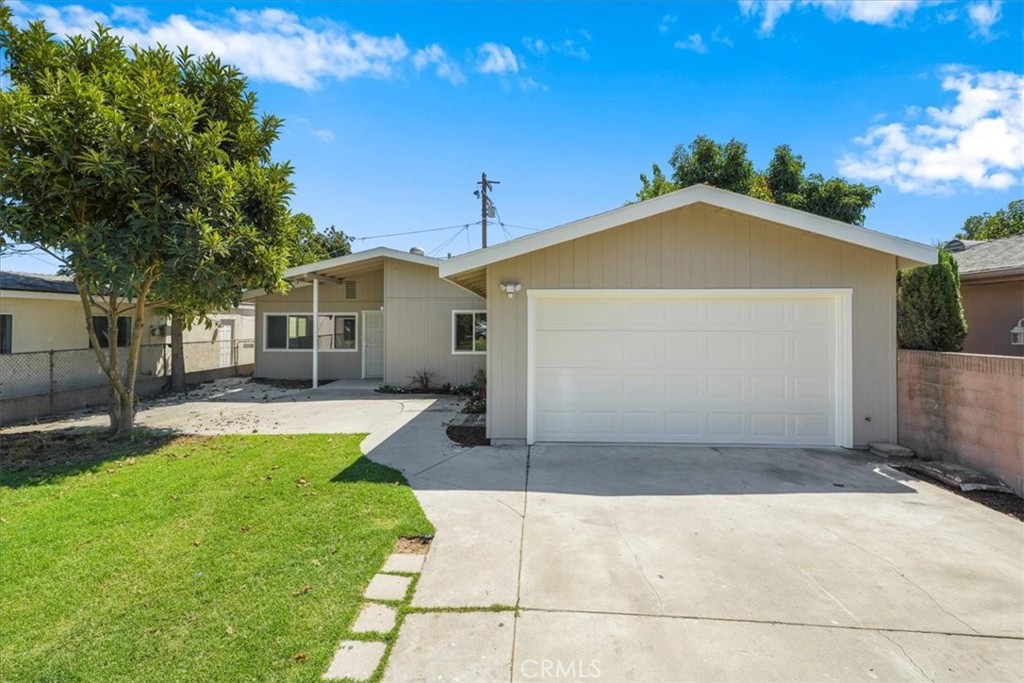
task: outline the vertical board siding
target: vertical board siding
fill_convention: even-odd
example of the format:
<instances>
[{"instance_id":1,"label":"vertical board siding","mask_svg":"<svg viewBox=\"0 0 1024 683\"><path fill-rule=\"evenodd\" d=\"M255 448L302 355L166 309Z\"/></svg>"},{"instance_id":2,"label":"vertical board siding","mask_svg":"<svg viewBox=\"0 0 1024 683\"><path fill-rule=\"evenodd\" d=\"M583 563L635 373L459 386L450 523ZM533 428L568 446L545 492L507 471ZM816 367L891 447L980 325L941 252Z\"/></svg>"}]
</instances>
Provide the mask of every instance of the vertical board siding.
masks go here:
<instances>
[{"instance_id":1,"label":"vertical board siding","mask_svg":"<svg viewBox=\"0 0 1024 683\"><path fill-rule=\"evenodd\" d=\"M452 310L486 310L487 306L484 299L441 279L435 267L388 259L385 263L384 284L385 336L385 383L397 386L407 386L414 374L424 369L433 372L433 382L438 385L448 382L454 384L469 383L480 368L485 367L486 354L452 354Z\"/></svg>"},{"instance_id":2,"label":"vertical board siding","mask_svg":"<svg viewBox=\"0 0 1024 683\"><path fill-rule=\"evenodd\" d=\"M896 439L895 257L751 217L701 205L694 205L488 266L487 275L490 315L488 435L493 439L521 440L526 438L527 331L527 289L746 288L849 288L853 290L853 409L854 443L861 446L871 441L892 441ZM520 281L524 289L510 301L498 288L504 280Z\"/></svg>"},{"instance_id":3,"label":"vertical board siding","mask_svg":"<svg viewBox=\"0 0 1024 683\"><path fill-rule=\"evenodd\" d=\"M356 299L345 299L345 285L334 283L322 282L319 288L319 306L321 314L338 313L357 313L357 352L321 351L319 355L319 376L321 380L348 379L360 378L362 373L362 310L378 310L383 304L383 271L371 271L346 278L356 281ZM287 294L264 295L256 299L256 339L254 376L275 379L312 379L312 351L269 351L264 349L265 317L267 313L285 313L308 314L312 312L312 286L295 287Z\"/></svg>"}]
</instances>

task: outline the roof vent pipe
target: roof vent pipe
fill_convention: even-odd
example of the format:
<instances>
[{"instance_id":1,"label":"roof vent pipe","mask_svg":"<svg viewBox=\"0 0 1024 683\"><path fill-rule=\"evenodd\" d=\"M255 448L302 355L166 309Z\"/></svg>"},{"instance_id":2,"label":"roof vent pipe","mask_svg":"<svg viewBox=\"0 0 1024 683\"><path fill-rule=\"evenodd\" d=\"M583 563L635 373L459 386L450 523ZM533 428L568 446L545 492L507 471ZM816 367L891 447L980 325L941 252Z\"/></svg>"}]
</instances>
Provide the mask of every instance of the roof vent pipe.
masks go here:
<instances>
[{"instance_id":1,"label":"roof vent pipe","mask_svg":"<svg viewBox=\"0 0 1024 683\"><path fill-rule=\"evenodd\" d=\"M420 256L424 256L425 254L424 250L420 247L414 247L409 250L409 253L415 255Z\"/></svg>"}]
</instances>

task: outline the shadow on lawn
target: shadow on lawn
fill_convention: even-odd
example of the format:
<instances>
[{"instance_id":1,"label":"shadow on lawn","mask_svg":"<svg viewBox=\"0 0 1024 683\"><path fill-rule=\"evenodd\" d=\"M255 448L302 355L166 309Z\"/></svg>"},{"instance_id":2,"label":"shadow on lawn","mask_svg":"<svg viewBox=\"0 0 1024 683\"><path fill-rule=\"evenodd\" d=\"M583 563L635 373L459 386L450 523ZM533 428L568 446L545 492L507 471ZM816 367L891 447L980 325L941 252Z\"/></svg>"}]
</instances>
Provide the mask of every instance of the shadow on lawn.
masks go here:
<instances>
[{"instance_id":1,"label":"shadow on lawn","mask_svg":"<svg viewBox=\"0 0 1024 683\"><path fill-rule=\"evenodd\" d=\"M0 487L13 488L46 484L65 477L93 469L105 463L147 455L183 436L173 430L136 428L128 437L115 437L104 430L84 430L42 431L0 434Z\"/></svg>"},{"instance_id":2,"label":"shadow on lawn","mask_svg":"<svg viewBox=\"0 0 1024 683\"><path fill-rule=\"evenodd\" d=\"M372 461L365 456L361 456L330 480L334 483L362 483L388 484L409 486L408 482L402 474L397 470Z\"/></svg>"}]
</instances>

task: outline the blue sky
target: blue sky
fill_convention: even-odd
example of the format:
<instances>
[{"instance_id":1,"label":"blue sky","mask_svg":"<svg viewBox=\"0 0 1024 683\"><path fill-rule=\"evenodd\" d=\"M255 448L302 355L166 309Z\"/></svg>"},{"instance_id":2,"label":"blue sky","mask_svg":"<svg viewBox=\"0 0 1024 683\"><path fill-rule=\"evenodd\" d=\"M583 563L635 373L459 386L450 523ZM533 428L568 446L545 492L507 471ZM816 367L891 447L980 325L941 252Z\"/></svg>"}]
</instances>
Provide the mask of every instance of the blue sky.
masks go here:
<instances>
[{"instance_id":1,"label":"blue sky","mask_svg":"<svg viewBox=\"0 0 1024 683\"><path fill-rule=\"evenodd\" d=\"M18 18L45 18L51 30L60 34L87 30L96 19L112 25L131 42L189 44L194 52L214 51L249 74L262 108L287 120L274 154L296 166L293 209L361 238L479 221L479 204L472 194L481 171L502 182L492 194L503 223L537 230L620 206L638 190L638 175L656 161L665 167L674 146L700 135L746 142L755 165L765 166L775 145L786 142L807 161L808 171L872 182L884 190L868 214L868 227L928 243L951 237L969 215L998 209L1024 195L1022 3L991 0L940 2L921 0L760 0L629 4L545 3L134 3L11 3ZM355 241L354 248L419 246L441 256L479 247L479 227ZM5 270L52 271L36 255L5 258ZM491 243L523 234L522 229L492 225Z\"/></svg>"}]
</instances>

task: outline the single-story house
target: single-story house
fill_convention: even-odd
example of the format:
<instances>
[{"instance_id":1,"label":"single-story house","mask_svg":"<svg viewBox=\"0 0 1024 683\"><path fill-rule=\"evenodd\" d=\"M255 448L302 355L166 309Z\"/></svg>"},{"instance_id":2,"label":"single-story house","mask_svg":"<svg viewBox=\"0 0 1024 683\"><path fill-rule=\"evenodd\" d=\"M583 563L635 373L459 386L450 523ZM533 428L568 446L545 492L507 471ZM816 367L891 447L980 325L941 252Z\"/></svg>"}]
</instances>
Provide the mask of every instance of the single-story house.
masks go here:
<instances>
[{"instance_id":1,"label":"single-story house","mask_svg":"<svg viewBox=\"0 0 1024 683\"><path fill-rule=\"evenodd\" d=\"M963 351L970 353L1015 356L1024 356L1024 343L1013 344L1011 331L1024 325L1024 235L986 241L951 240L945 244L957 262L961 283L961 297L968 328ZM1024 335L1018 332L1018 339Z\"/></svg>"},{"instance_id":2,"label":"single-story house","mask_svg":"<svg viewBox=\"0 0 1024 683\"><path fill-rule=\"evenodd\" d=\"M419 249L407 252L386 248L377 248L289 269L284 277L294 285L287 294L268 294L261 289L245 294L255 305L257 319L254 377L282 379L312 379L314 386L325 380L373 378L396 387L408 386L419 372L430 373L432 385L469 383L484 365L487 351L487 317L484 297L438 277L440 260L424 256Z\"/></svg>"},{"instance_id":3,"label":"single-story house","mask_svg":"<svg viewBox=\"0 0 1024 683\"><path fill-rule=\"evenodd\" d=\"M57 351L89 348L90 340L83 322L82 304L73 279L63 275L0 271L0 354L48 351ZM254 335L254 311L251 304L242 304L238 308L209 316L212 325L197 325L183 334L185 343L218 342L230 347L230 340L252 340ZM168 342L170 330L167 319L151 308L147 313L143 345L162 345ZM116 342L120 348L129 346L133 327L133 315L129 311L117 319ZM103 345L116 336L108 334L106 317L98 308L92 322Z\"/></svg>"},{"instance_id":4,"label":"single-story house","mask_svg":"<svg viewBox=\"0 0 1024 683\"><path fill-rule=\"evenodd\" d=\"M641 442L859 446L897 439L896 269L935 263L933 247L711 187L699 185L443 261L440 276L486 299L488 400L487 433L494 443L575 442Z\"/></svg>"}]
</instances>

